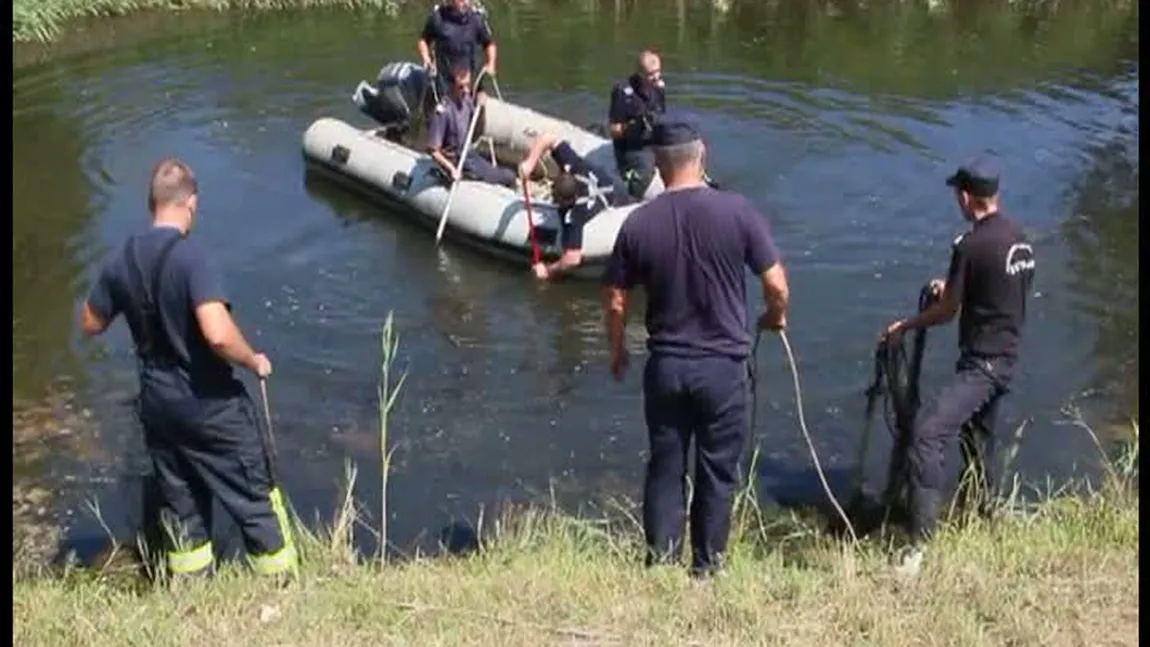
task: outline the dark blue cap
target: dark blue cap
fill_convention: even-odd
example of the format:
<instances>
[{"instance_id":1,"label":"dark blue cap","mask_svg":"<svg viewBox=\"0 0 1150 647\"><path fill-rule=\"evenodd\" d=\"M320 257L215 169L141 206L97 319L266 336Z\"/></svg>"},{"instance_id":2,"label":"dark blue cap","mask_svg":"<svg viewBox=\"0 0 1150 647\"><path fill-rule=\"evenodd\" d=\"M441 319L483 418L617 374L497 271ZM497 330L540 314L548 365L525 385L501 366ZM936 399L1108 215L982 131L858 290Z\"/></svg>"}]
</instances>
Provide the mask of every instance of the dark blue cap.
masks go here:
<instances>
[{"instance_id":1,"label":"dark blue cap","mask_svg":"<svg viewBox=\"0 0 1150 647\"><path fill-rule=\"evenodd\" d=\"M652 128L651 143L655 147L674 146L700 140L701 137L692 120L682 115L667 113L659 118Z\"/></svg>"},{"instance_id":2,"label":"dark blue cap","mask_svg":"<svg viewBox=\"0 0 1150 647\"><path fill-rule=\"evenodd\" d=\"M952 175L945 180L948 185L977 197L990 197L997 194L1000 177L1000 170L997 161L993 156L984 154L974 158L963 165Z\"/></svg>"}]
</instances>

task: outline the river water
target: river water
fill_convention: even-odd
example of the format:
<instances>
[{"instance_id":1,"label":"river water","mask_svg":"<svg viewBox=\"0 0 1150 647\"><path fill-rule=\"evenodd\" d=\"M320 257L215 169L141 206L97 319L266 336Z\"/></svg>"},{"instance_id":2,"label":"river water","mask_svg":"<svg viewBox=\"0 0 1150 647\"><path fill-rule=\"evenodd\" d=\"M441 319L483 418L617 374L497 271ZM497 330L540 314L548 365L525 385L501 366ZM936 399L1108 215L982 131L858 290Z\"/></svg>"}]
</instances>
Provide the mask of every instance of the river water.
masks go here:
<instances>
[{"instance_id":1,"label":"river water","mask_svg":"<svg viewBox=\"0 0 1150 647\"><path fill-rule=\"evenodd\" d=\"M200 176L201 213L195 234L214 248L247 336L274 361L271 401L285 487L305 517L330 514L346 458L359 464L358 496L368 511L378 510L377 386L382 322L393 311L400 336L398 368L409 374L392 421L391 540L401 545L502 501L557 500L572 511L613 496L639 497L645 441L638 365L622 385L609 380L597 292L591 284L534 285L527 270L448 246L438 252L428 231L304 171L300 138L311 121L327 115L366 125L349 100L354 86L392 59L413 59L420 12L316 10L294 13L150 16L101 24L47 52L19 48L14 76L13 396L33 404L62 388L92 424L45 459L27 460L14 449L18 480L54 492L51 507L82 531L96 527L76 506L95 497L114 526L132 515L133 480L146 464L131 407L135 378L130 339L122 322L96 343L80 341L73 316L104 253L146 222L145 182L155 160L171 153L188 160ZM842 471L857 445L875 335L889 319L912 311L922 282L945 271L950 242L964 227L942 179L965 157L991 148L1005 160L1004 207L1024 222L1036 242L1039 263L1021 374L1003 413L1007 431L1029 419L1017 465L1031 482L1090 470L1098 455L1088 435L1065 422L1067 404L1081 405L1101 429L1137 411L1138 117L1137 3L1078 1L1042 3L748 2L494 2L489 15L500 45L500 87L508 99L582 124L604 120L610 83L630 71L638 47L650 43L664 50L669 102L700 117L710 148L710 173L766 210L789 266L793 296L791 338L799 358L807 416L824 464ZM761 350L757 443L769 457L761 477L779 489L814 488L781 347L768 337ZM954 364L954 326L931 335L923 384L929 396Z\"/></svg>"}]
</instances>

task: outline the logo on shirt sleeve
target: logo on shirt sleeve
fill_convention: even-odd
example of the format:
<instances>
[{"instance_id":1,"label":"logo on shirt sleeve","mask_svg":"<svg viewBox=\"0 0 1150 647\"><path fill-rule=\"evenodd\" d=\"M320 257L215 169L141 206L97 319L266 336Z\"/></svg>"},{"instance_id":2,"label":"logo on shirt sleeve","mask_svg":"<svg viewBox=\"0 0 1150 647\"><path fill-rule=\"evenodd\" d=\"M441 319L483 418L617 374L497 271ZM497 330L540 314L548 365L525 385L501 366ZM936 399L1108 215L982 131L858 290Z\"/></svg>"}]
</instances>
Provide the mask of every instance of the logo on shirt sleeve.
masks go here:
<instances>
[{"instance_id":1,"label":"logo on shirt sleeve","mask_svg":"<svg viewBox=\"0 0 1150 647\"><path fill-rule=\"evenodd\" d=\"M1035 268L1035 258L1032 247L1028 244L1024 243L1016 243L1011 246L1006 254L1005 269L1007 275L1013 276L1023 272L1033 271Z\"/></svg>"}]
</instances>

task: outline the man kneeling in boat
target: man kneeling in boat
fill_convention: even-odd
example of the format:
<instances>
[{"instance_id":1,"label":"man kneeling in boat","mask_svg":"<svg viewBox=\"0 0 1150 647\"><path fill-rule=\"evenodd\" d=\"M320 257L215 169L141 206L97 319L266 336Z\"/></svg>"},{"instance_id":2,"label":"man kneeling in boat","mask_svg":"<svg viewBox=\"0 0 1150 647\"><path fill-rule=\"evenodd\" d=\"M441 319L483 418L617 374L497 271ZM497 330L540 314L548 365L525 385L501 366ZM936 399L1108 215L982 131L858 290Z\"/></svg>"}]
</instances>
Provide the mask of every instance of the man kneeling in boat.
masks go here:
<instances>
[{"instance_id":1,"label":"man kneeling in boat","mask_svg":"<svg viewBox=\"0 0 1150 647\"><path fill-rule=\"evenodd\" d=\"M520 176L525 183L530 177L544 152L549 152L561 171L552 181L552 198L558 210L562 224L561 240L564 251L558 261L550 264L540 262L532 266L537 279L545 280L573 270L582 263L583 228L588 221L605 208L630 203L631 199L624 186L615 182L610 174L590 163L573 150L568 143L549 133L544 133L537 136L529 154L519 167Z\"/></svg>"},{"instance_id":2,"label":"man kneeling in boat","mask_svg":"<svg viewBox=\"0 0 1150 647\"><path fill-rule=\"evenodd\" d=\"M492 164L475 151L469 149L465 159L459 160L460 153L464 149L470 125L476 111L484 106L485 100L482 96L477 104L471 94L471 71L465 66L456 66L452 72L452 84L449 92L434 109L429 122L427 150L433 159L453 182L462 178L506 186L512 189L517 189L515 172Z\"/></svg>"}]
</instances>

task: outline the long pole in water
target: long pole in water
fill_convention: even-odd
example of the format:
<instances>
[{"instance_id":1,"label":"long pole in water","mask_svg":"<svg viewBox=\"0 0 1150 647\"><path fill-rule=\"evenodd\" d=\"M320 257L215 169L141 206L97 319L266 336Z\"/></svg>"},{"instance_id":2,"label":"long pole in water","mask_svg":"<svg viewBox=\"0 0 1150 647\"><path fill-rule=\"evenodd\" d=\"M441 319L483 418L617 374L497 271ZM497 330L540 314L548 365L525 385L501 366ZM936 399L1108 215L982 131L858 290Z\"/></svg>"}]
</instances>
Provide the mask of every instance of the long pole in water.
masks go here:
<instances>
[{"instance_id":1,"label":"long pole in water","mask_svg":"<svg viewBox=\"0 0 1150 647\"><path fill-rule=\"evenodd\" d=\"M532 265L538 264L541 260L541 251L538 244L534 219L530 192L529 188L528 179L524 177L522 187L524 197L530 235L530 239L532 248Z\"/></svg>"},{"instance_id":2,"label":"long pole in water","mask_svg":"<svg viewBox=\"0 0 1150 647\"><path fill-rule=\"evenodd\" d=\"M462 151L456 163L456 167L459 171L459 179L454 181L449 191L448 198L441 215L436 236L436 245L439 245L443 236L449 211L455 196L458 187L462 180L462 168L471 145L471 140L475 130L482 107L476 103L470 125L467 133ZM482 76L481 72L480 78L476 80L476 88Z\"/></svg>"}]
</instances>

